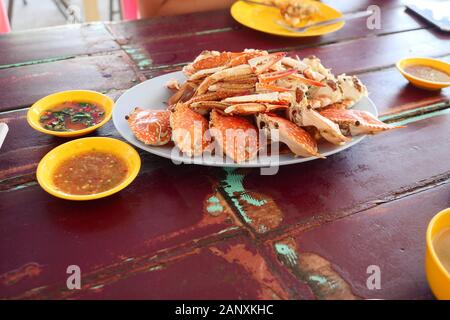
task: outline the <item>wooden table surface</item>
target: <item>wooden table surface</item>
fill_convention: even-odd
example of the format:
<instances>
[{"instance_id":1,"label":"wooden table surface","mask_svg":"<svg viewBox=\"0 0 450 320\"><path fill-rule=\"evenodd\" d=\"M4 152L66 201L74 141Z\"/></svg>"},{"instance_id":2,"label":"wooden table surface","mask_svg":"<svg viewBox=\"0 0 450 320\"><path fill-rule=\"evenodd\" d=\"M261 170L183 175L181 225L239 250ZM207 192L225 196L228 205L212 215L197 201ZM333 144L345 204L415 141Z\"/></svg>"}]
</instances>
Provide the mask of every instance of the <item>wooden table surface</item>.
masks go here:
<instances>
[{"instance_id":1,"label":"wooden table surface","mask_svg":"<svg viewBox=\"0 0 450 320\"><path fill-rule=\"evenodd\" d=\"M9 124L10 131L0 152L0 298L55 299L67 298L222 299L327 299L338 298L433 299L424 274L425 229L434 214L450 205L450 90L424 91L410 86L395 69L394 63L404 56L429 56L450 60L450 37L407 12L402 1L334 1L325 1L344 12L358 11L374 4L381 6L381 30L368 30L363 19L349 22L340 31L318 38L282 38L261 33L239 25L226 10L139 21L63 26L0 36L0 121ZM179 69L205 49L238 51L245 48L283 50L301 57L314 54L337 73L357 74L367 86L384 120L407 122L407 128L367 138L361 143L327 159L283 167L276 176L261 176L258 169L239 170L175 164L168 160L141 151L142 167L136 180L122 192L101 200L79 203L54 198L39 187L34 176L37 164L48 151L67 140L38 133L26 124L26 108L45 95L65 89L88 89L100 91L116 98L125 90L146 79ZM68 265L79 265L82 273L82 290L67 290ZM370 265L380 266L381 289L369 290L366 285ZM120 138L111 121L95 134Z\"/></svg>"}]
</instances>

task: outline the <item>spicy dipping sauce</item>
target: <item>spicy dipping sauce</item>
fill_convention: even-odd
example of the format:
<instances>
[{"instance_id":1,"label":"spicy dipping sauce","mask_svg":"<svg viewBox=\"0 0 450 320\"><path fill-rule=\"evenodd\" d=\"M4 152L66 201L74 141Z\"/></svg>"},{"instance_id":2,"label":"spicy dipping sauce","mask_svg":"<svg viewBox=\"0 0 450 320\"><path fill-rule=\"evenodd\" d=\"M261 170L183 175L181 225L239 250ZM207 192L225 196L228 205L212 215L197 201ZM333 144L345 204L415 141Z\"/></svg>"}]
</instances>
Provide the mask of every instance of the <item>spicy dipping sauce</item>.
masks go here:
<instances>
[{"instance_id":1,"label":"spicy dipping sauce","mask_svg":"<svg viewBox=\"0 0 450 320\"><path fill-rule=\"evenodd\" d=\"M430 81L439 82L450 82L450 75L442 71L428 66L422 65L411 65L404 68L404 71L418 78L419 78Z\"/></svg>"},{"instance_id":2,"label":"spicy dipping sauce","mask_svg":"<svg viewBox=\"0 0 450 320\"><path fill-rule=\"evenodd\" d=\"M75 131L87 128L95 125L101 122L105 116L105 111L99 106L93 103L83 102L68 101L57 105L50 109L43 112L40 116L39 123L46 129L54 131Z\"/></svg>"},{"instance_id":3,"label":"spicy dipping sauce","mask_svg":"<svg viewBox=\"0 0 450 320\"><path fill-rule=\"evenodd\" d=\"M126 177L128 172L128 168L124 160L117 156L109 153L92 150L87 152L81 153L70 158L62 162L56 169L54 173L53 182L57 188L66 193L74 195L84 195L100 193L111 189L120 184Z\"/></svg>"}]
</instances>

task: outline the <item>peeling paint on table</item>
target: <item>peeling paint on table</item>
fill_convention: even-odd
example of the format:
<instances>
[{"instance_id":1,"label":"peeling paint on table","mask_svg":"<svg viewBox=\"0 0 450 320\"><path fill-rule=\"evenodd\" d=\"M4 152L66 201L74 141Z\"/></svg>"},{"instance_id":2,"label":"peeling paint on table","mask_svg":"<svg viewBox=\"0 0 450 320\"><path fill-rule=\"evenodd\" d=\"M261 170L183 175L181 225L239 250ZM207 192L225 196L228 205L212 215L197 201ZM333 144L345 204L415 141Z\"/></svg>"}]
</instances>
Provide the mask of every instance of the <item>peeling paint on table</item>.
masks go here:
<instances>
[{"instance_id":1,"label":"peeling paint on table","mask_svg":"<svg viewBox=\"0 0 450 320\"><path fill-rule=\"evenodd\" d=\"M245 173L233 168L223 168L227 176L221 181L221 186L228 199L230 199L232 205L244 222L253 228L257 233L265 233L270 230L276 228L281 222L283 218L283 214L274 201L269 197L263 194L257 193L250 190L246 190L243 183L245 178Z\"/></svg>"}]
</instances>

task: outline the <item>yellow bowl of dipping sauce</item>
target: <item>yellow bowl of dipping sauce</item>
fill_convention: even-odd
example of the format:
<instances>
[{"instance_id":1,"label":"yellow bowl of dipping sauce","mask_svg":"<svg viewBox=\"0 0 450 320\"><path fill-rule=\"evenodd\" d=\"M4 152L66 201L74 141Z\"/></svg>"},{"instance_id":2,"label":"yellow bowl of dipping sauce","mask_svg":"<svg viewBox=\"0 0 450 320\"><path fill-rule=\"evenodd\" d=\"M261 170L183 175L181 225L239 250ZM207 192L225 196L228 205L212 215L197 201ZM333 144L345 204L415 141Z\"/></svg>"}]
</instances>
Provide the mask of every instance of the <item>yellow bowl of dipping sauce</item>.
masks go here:
<instances>
[{"instance_id":1,"label":"yellow bowl of dipping sauce","mask_svg":"<svg viewBox=\"0 0 450 320\"><path fill-rule=\"evenodd\" d=\"M111 119L114 102L111 98L98 92L87 90L72 90L55 93L42 98L32 105L27 114L27 120L30 126L36 130L51 135L63 137L74 137L87 134L95 130L103 125Z\"/></svg>"},{"instance_id":2,"label":"yellow bowl of dipping sauce","mask_svg":"<svg viewBox=\"0 0 450 320\"><path fill-rule=\"evenodd\" d=\"M437 298L443 300L450 300L450 207L436 214L429 223L426 235L426 249L425 266L427 278L432 291Z\"/></svg>"},{"instance_id":3,"label":"yellow bowl of dipping sauce","mask_svg":"<svg viewBox=\"0 0 450 320\"><path fill-rule=\"evenodd\" d=\"M438 90L450 86L450 64L446 62L439 60L428 58L405 58L397 62L396 67L407 80L414 85L420 88L430 90Z\"/></svg>"},{"instance_id":4,"label":"yellow bowl of dipping sauce","mask_svg":"<svg viewBox=\"0 0 450 320\"><path fill-rule=\"evenodd\" d=\"M70 141L55 148L45 155L39 163L36 174L38 182L45 191L57 197L70 200L91 200L109 196L125 188L135 179L139 171L141 163L139 155L135 149L126 143L116 139L101 137L90 137Z\"/></svg>"}]
</instances>

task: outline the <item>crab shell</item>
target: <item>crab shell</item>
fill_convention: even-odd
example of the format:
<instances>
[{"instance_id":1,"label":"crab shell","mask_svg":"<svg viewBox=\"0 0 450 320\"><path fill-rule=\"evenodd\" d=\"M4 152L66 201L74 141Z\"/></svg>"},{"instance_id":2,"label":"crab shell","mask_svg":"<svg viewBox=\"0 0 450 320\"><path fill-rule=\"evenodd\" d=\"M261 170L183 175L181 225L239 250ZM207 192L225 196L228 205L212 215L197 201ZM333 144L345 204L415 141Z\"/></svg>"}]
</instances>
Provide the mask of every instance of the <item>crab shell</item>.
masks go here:
<instances>
[{"instance_id":1,"label":"crab shell","mask_svg":"<svg viewBox=\"0 0 450 320\"><path fill-rule=\"evenodd\" d=\"M379 120L373 115L366 111L347 109L327 109L320 112L321 115L325 117L338 124L343 132L350 135L354 136L364 134L374 134L383 131L405 127L403 126L396 126L384 123Z\"/></svg>"},{"instance_id":2,"label":"crab shell","mask_svg":"<svg viewBox=\"0 0 450 320\"><path fill-rule=\"evenodd\" d=\"M332 143L337 145L341 145L351 140L351 138L345 137L342 133L338 125L309 106L307 101L304 97L300 102L291 105L288 111L288 115L290 120L299 126L312 126L318 129L321 136L326 140Z\"/></svg>"},{"instance_id":3,"label":"crab shell","mask_svg":"<svg viewBox=\"0 0 450 320\"><path fill-rule=\"evenodd\" d=\"M270 114L261 114L263 113L257 115L257 119L258 127L273 141L279 141L285 143L295 155L305 157L314 156L324 158L323 156L318 153L317 143L309 133L300 127L288 120L287 119ZM278 138L274 137L273 130L279 129Z\"/></svg>"},{"instance_id":4,"label":"crab shell","mask_svg":"<svg viewBox=\"0 0 450 320\"><path fill-rule=\"evenodd\" d=\"M156 146L167 144L171 138L170 115L170 111L166 110L146 110L138 107L133 110L133 112L129 115L125 117L132 131L136 138L146 144Z\"/></svg>"},{"instance_id":5,"label":"crab shell","mask_svg":"<svg viewBox=\"0 0 450 320\"><path fill-rule=\"evenodd\" d=\"M220 112L215 109L211 111L210 118L210 132L216 143L216 146L221 150L229 157L238 163L250 160L255 159L259 150L258 132L256 127L247 119L242 117L222 115Z\"/></svg>"},{"instance_id":6,"label":"crab shell","mask_svg":"<svg viewBox=\"0 0 450 320\"><path fill-rule=\"evenodd\" d=\"M211 139L207 132L208 126L208 121L200 114L192 110L185 104L177 104L170 115L170 125L172 129L172 139L177 147L185 154L192 157L201 155L208 147L210 145Z\"/></svg>"}]
</instances>

